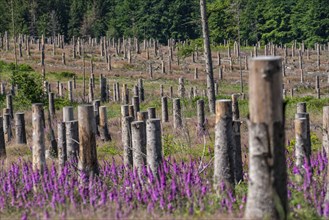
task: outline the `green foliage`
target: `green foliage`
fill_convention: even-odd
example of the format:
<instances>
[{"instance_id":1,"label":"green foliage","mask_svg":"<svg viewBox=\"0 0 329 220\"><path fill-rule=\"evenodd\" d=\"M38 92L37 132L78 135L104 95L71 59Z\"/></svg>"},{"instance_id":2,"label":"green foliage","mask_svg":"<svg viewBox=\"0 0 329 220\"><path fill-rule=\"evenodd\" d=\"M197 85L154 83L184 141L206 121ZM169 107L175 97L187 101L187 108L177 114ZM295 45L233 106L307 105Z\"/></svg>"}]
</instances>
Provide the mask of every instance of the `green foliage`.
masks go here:
<instances>
[{"instance_id":1,"label":"green foliage","mask_svg":"<svg viewBox=\"0 0 329 220\"><path fill-rule=\"evenodd\" d=\"M74 75L75 77L75 73L63 71L64 72L49 72L49 74L47 74L52 76L57 80L69 79L73 78Z\"/></svg>"},{"instance_id":2,"label":"green foliage","mask_svg":"<svg viewBox=\"0 0 329 220\"><path fill-rule=\"evenodd\" d=\"M11 12L14 11L15 33L29 34L33 36L64 34L67 41L73 37L98 37L106 35L113 38L128 37L136 37L140 39L156 39L165 44L168 39L187 40L197 39L201 37L201 27L199 1L173 0L75 0L49 1L42 0L36 1L14 0L13 5L4 0L0 0L0 11L1 15L0 26L0 34L7 30L12 37L13 34ZM259 42L289 43L295 39L299 42L304 41L308 47L316 42L323 43L329 41L329 9L327 0L284 0L212 0L207 3L208 21L211 40L216 46L225 40L236 41L241 37L241 42L247 41L251 45ZM185 56L192 52L189 47L180 55Z\"/></svg>"},{"instance_id":3,"label":"green foliage","mask_svg":"<svg viewBox=\"0 0 329 220\"><path fill-rule=\"evenodd\" d=\"M174 136L170 134L166 135L164 135L162 139L163 143L163 147L164 157L166 157L176 153L179 152L179 149L175 143L174 138Z\"/></svg>"},{"instance_id":4,"label":"green foliage","mask_svg":"<svg viewBox=\"0 0 329 220\"><path fill-rule=\"evenodd\" d=\"M185 45L181 44L178 45L178 50L177 55L182 58L185 58L192 55L192 53L198 51L203 48L203 39L199 38L197 39L188 41Z\"/></svg>"},{"instance_id":5,"label":"green foliage","mask_svg":"<svg viewBox=\"0 0 329 220\"><path fill-rule=\"evenodd\" d=\"M3 61L0 61L0 70L15 71L29 72L34 71L32 67L27 64L20 64L16 66L14 63L7 63Z\"/></svg>"},{"instance_id":6,"label":"green foliage","mask_svg":"<svg viewBox=\"0 0 329 220\"><path fill-rule=\"evenodd\" d=\"M40 74L33 72L32 72L13 71L12 74L11 79L11 83L15 85L19 88L15 97L16 102L21 106L27 106L33 103L43 102L44 100L43 92L42 87L42 80Z\"/></svg>"}]
</instances>

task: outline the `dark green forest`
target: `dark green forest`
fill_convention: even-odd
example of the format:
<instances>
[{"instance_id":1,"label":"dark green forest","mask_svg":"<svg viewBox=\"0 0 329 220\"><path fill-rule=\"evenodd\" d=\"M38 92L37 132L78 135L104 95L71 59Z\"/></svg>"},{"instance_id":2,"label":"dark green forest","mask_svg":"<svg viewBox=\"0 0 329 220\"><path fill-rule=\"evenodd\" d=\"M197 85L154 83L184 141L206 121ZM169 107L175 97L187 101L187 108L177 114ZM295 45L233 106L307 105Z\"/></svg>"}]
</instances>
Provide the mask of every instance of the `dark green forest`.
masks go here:
<instances>
[{"instance_id":1,"label":"dark green forest","mask_svg":"<svg viewBox=\"0 0 329 220\"><path fill-rule=\"evenodd\" d=\"M153 38L163 42L170 38L182 40L189 39L196 39L201 37L201 27L199 1L195 0L0 0L0 32L2 33L7 30L12 34L15 26L15 32L35 36L45 35L50 36L60 33L68 40L73 36L85 37L89 36L94 37L105 36L117 38L123 37ZM288 43L294 40L303 41L309 45L316 42L324 43L329 41L329 0L209 0L207 6L211 39L214 44L218 44L228 39L239 40L243 43L254 44L259 41L263 43L271 42L276 43Z\"/></svg>"}]
</instances>

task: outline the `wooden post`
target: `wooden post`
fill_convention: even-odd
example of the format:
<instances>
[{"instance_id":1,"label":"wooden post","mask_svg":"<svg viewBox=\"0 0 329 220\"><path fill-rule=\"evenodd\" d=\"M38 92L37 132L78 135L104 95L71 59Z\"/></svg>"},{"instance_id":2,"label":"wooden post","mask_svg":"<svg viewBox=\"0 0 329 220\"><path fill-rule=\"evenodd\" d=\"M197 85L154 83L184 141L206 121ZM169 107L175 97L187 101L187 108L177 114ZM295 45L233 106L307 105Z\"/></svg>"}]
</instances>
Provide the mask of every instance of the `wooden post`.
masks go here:
<instances>
[{"instance_id":1,"label":"wooden post","mask_svg":"<svg viewBox=\"0 0 329 220\"><path fill-rule=\"evenodd\" d=\"M199 78L198 75L198 69L199 68L195 67L194 75L194 79L198 79Z\"/></svg>"},{"instance_id":2,"label":"wooden post","mask_svg":"<svg viewBox=\"0 0 329 220\"><path fill-rule=\"evenodd\" d=\"M94 114L96 125L97 134L100 134L98 133L99 119L99 114L100 100L94 100L93 103L94 110Z\"/></svg>"},{"instance_id":3,"label":"wooden post","mask_svg":"<svg viewBox=\"0 0 329 220\"><path fill-rule=\"evenodd\" d=\"M153 79L153 72L152 63L149 63L149 73L150 79Z\"/></svg>"},{"instance_id":4,"label":"wooden post","mask_svg":"<svg viewBox=\"0 0 329 220\"><path fill-rule=\"evenodd\" d=\"M67 157L69 160L73 160L75 162L77 159L79 148L79 130L78 121L73 119L71 120L64 121L65 123L66 141L66 153Z\"/></svg>"},{"instance_id":5,"label":"wooden post","mask_svg":"<svg viewBox=\"0 0 329 220\"><path fill-rule=\"evenodd\" d=\"M165 64L163 60L161 62L161 73L164 74L166 73L165 68Z\"/></svg>"},{"instance_id":6,"label":"wooden post","mask_svg":"<svg viewBox=\"0 0 329 220\"><path fill-rule=\"evenodd\" d=\"M9 111L9 109L6 109L6 114L4 111L3 118L3 125L4 129L5 139L6 142L10 142L12 138L13 134L12 136L11 121Z\"/></svg>"},{"instance_id":7,"label":"wooden post","mask_svg":"<svg viewBox=\"0 0 329 220\"><path fill-rule=\"evenodd\" d=\"M204 100L201 99L197 101L197 128L198 134L204 135L205 125L205 119L204 104Z\"/></svg>"},{"instance_id":8,"label":"wooden post","mask_svg":"<svg viewBox=\"0 0 329 220\"><path fill-rule=\"evenodd\" d=\"M234 171L235 183L237 184L241 181L243 181L243 166L242 162L241 145L241 136L240 132L241 122L240 120L233 120L233 135L235 144L234 155Z\"/></svg>"},{"instance_id":9,"label":"wooden post","mask_svg":"<svg viewBox=\"0 0 329 220\"><path fill-rule=\"evenodd\" d=\"M170 86L170 98L172 99L174 97L173 88L174 87Z\"/></svg>"},{"instance_id":10,"label":"wooden post","mask_svg":"<svg viewBox=\"0 0 329 220\"><path fill-rule=\"evenodd\" d=\"M0 159L2 159L6 158L6 151L5 140L4 136L3 123L3 117L0 116Z\"/></svg>"},{"instance_id":11,"label":"wooden post","mask_svg":"<svg viewBox=\"0 0 329 220\"><path fill-rule=\"evenodd\" d=\"M305 118L296 118L294 122L295 130L295 136L296 140L295 147L295 155L296 159L295 164L298 168L302 168L304 164L305 160L306 159L309 163L310 159L310 158L307 157L309 156L307 153L307 144L308 146L307 139L307 119Z\"/></svg>"},{"instance_id":12,"label":"wooden post","mask_svg":"<svg viewBox=\"0 0 329 220\"><path fill-rule=\"evenodd\" d=\"M184 79L185 78L181 77L179 79L179 84L178 93L180 98L185 98L185 90L184 83Z\"/></svg>"},{"instance_id":13,"label":"wooden post","mask_svg":"<svg viewBox=\"0 0 329 220\"><path fill-rule=\"evenodd\" d=\"M51 92L49 93L48 94L49 110L50 115L53 117L55 116L55 107L54 94L55 93Z\"/></svg>"},{"instance_id":14,"label":"wooden post","mask_svg":"<svg viewBox=\"0 0 329 220\"><path fill-rule=\"evenodd\" d=\"M45 135L44 130L43 105L40 103L36 103L32 105L32 122L33 138L32 155L32 159L33 169L40 171L42 174L44 169L45 163Z\"/></svg>"},{"instance_id":15,"label":"wooden post","mask_svg":"<svg viewBox=\"0 0 329 220\"><path fill-rule=\"evenodd\" d=\"M99 175L99 170L97 158L96 143L96 124L94 115L93 106L91 105L79 105L78 108L78 112L79 134L79 142L80 146L79 151L79 161L78 166L79 170L88 174L95 175L93 174Z\"/></svg>"},{"instance_id":16,"label":"wooden post","mask_svg":"<svg viewBox=\"0 0 329 220\"><path fill-rule=\"evenodd\" d=\"M107 110L106 106L100 106L99 109L99 128L100 136L102 141L107 141L111 140L111 138L108 127L107 116Z\"/></svg>"},{"instance_id":17,"label":"wooden post","mask_svg":"<svg viewBox=\"0 0 329 220\"><path fill-rule=\"evenodd\" d=\"M134 118L137 118L137 112L141 111L140 110L140 105L139 98L138 96L134 96L132 100L132 104L134 107Z\"/></svg>"},{"instance_id":18,"label":"wooden post","mask_svg":"<svg viewBox=\"0 0 329 220\"><path fill-rule=\"evenodd\" d=\"M175 98L173 101L173 115L174 129L182 128L183 124L182 122L181 107L180 99L179 98Z\"/></svg>"},{"instance_id":19,"label":"wooden post","mask_svg":"<svg viewBox=\"0 0 329 220\"><path fill-rule=\"evenodd\" d=\"M124 152L124 165L130 167L134 166L133 165L133 153L132 149L131 130L131 124L133 121L133 117L129 116L127 116L122 118L122 141Z\"/></svg>"},{"instance_id":20,"label":"wooden post","mask_svg":"<svg viewBox=\"0 0 329 220\"><path fill-rule=\"evenodd\" d=\"M9 93L6 97L6 103L7 109L9 109L10 118L13 119L13 104L12 95L10 94Z\"/></svg>"},{"instance_id":21,"label":"wooden post","mask_svg":"<svg viewBox=\"0 0 329 220\"><path fill-rule=\"evenodd\" d=\"M64 88L63 90L63 84L61 83L59 83L59 97L62 98L63 98L63 92Z\"/></svg>"},{"instance_id":22,"label":"wooden post","mask_svg":"<svg viewBox=\"0 0 329 220\"><path fill-rule=\"evenodd\" d=\"M162 161L162 143L161 128L160 119L149 119L146 124L147 124L146 128L147 132L146 134L147 138L147 145L146 149L147 155L147 163L154 175L158 175L158 168Z\"/></svg>"},{"instance_id":23,"label":"wooden post","mask_svg":"<svg viewBox=\"0 0 329 220\"><path fill-rule=\"evenodd\" d=\"M312 152L311 147L312 149L311 142L310 125L310 118L309 113L305 112L297 112L295 115L296 120L298 118L306 118L307 128L307 145L305 145L306 152L308 156L309 159L310 157Z\"/></svg>"},{"instance_id":24,"label":"wooden post","mask_svg":"<svg viewBox=\"0 0 329 220\"><path fill-rule=\"evenodd\" d=\"M68 81L68 98L71 103L73 102L73 88L72 81Z\"/></svg>"},{"instance_id":25,"label":"wooden post","mask_svg":"<svg viewBox=\"0 0 329 220\"><path fill-rule=\"evenodd\" d=\"M160 96L163 97L164 95L164 87L161 83L160 88Z\"/></svg>"},{"instance_id":26,"label":"wooden post","mask_svg":"<svg viewBox=\"0 0 329 220\"><path fill-rule=\"evenodd\" d=\"M320 85L319 76L316 76L315 89L316 87L317 98L320 99Z\"/></svg>"},{"instance_id":27,"label":"wooden post","mask_svg":"<svg viewBox=\"0 0 329 220\"><path fill-rule=\"evenodd\" d=\"M149 119L153 119L156 118L156 108L154 107L149 107L148 110L148 117Z\"/></svg>"},{"instance_id":28,"label":"wooden post","mask_svg":"<svg viewBox=\"0 0 329 220\"><path fill-rule=\"evenodd\" d=\"M219 90L218 92L219 87L218 89L218 84L216 81L214 85L215 89L215 96L218 96L219 94ZM194 93L194 90L193 91ZM194 94L193 93L193 95L194 95Z\"/></svg>"},{"instance_id":29,"label":"wooden post","mask_svg":"<svg viewBox=\"0 0 329 220\"><path fill-rule=\"evenodd\" d=\"M162 120L163 124L164 122L168 122L169 121L168 106L168 98L165 96L161 98L162 114Z\"/></svg>"},{"instance_id":30,"label":"wooden post","mask_svg":"<svg viewBox=\"0 0 329 220\"><path fill-rule=\"evenodd\" d=\"M249 179L247 203L245 213L245 218L250 219L272 218L286 218L288 209L287 198L287 172L285 155L283 103L282 96L282 62L280 57L259 57L251 60L250 64L249 87L249 107L250 117L249 126ZM277 208L278 203L282 208L282 215L279 215Z\"/></svg>"},{"instance_id":31,"label":"wooden post","mask_svg":"<svg viewBox=\"0 0 329 220\"><path fill-rule=\"evenodd\" d=\"M89 80L89 92L88 97L89 95L88 99L89 97L89 103L92 103L94 99L94 92L93 81L91 77Z\"/></svg>"},{"instance_id":32,"label":"wooden post","mask_svg":"<svg viewBox=\"0 0 329 220\"><path fill-rule=\"evenodd\" d=\"M66 65L65 53L62 53L62 64L65 65Z\"/></svg>"},{"instance_id":33,"label":"wooden post","mask_svg":"<svg viewBox=\"0 0 329 220\"><path fill-rule=\"evenodd\" d=\"M116 101L120 102L121 100L120 91L120 87L119 82L117 82L115 83L116 89L116 99L117 97Z\"/></svg>"},{"instance_id":34,"label":"wooden post","mask_svg":"<svg viewBox=\"0 0 329 220\"><path fill-rule=\"evenodd\" d=\"M329 106L324 106L323 109L323 138L322 145L326 153L327 156L329 152Z\"/></svg>"},{"instance_id":35,"label":"wooden post","mask_svg":"<svg viewBox=\"0 0 329 220\"><path fill-rule=\"evenodd\" d=\"M222 65L219 69L219 80L223 80L223 70Z\"/></svg>"},{"instance_id":36,"label":"wooden post","mask_svg":"<svg viewBox=\"0 0 329 220\"><path fill-rule=\"evenodd\" d=\"M107 89L106 82L106 78L102 77L101 76L100 81L101 97L101 102L106 102L107 98L106 87Z\"/></svg>"},{"instance_id":37,"label":"wooden post","mask_svg":"<svg viewBox=\"0 0 329 220\"><path fill-rule=\"evenodd\" d=\"M317 69L320 70L320 46L317 42L316 50L317 48Z\"/></svg>"},{"instance_id":38,"label":"wooden post","mask_svg":"<svg viewBox=\"0 0 329 220\"><path fill-rule=\"evenodd\" d=\"M64 167L67 160L66 138L65 123L63 122L59 122L57 127L58 129L58 161L60 170Z\"/></svg>"},{"instance_id":39,"label":"wooden post","mask_svg":"<svg viewBox=\"0 0 329 220\"><path fill-rule=\"evenodd\" d=\"M19 112L15 114L15 128L16 134L16 144L25 144L27 143L26 139L25 122L24 113L20 112Z\"/></svg>"},{"instance_id":40,"label":"wooden post","mask_svg":"<svg viewBox=\"0 0 329 220\"><path fill-rule=\"evenodd\" d=\"M238 99L239 95L237 94L233 94L232 97L232 107L233 117L233 121L239 120L240 118L239 107L238 103Z\"/></svg>"},{"instance_id":41,"label":"wooden post","mask_svg":"<svg viewBox=\"0 0 329 220\"><path fill-rule=\"evenodd\" d=\"M223 183L229 187L234 187L234 155L235 143L233 138L232 117L232 104L231 100L216 100L216 116L215 139L215 147L214 151L215 155L214 164L214 186L217 191L219 184Z\"/></svg>"},{"instance_id":42,"label":"wooden post","mask_svg":"<svg viewBox=\"0 0 329 220\"><path fill-rule=\"evenodd\" d=\"M133 159L133 167L138 169L138 170L140 174L144 165L145 167L146 161L146 126L144 121L134 121L136 122L132 122L131 126L132 138Z\"/></svg>"},{"instance_id":43,"label":"wooden post","mask_svg":"<svg viewBox=\"0 0 329 220\"><path fill-rule=\"evenodd\" d=\"M138 82L138 94L140 102L143 102L145 99L144 88L143 83L143 79L139 79Z\"/></svg>"}]
</instances>

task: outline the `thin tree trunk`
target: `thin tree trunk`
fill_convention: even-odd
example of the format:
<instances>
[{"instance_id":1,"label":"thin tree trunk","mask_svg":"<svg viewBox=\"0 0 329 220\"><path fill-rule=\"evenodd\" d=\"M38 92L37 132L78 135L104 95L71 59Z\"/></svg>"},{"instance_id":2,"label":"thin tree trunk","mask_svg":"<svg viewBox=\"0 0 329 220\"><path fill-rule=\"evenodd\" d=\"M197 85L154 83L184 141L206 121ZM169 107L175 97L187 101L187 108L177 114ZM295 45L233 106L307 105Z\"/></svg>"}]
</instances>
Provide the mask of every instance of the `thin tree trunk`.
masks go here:
<instances>
[{"instance_id":1,"label":"thin tree trunk","mask_svg":"<svg viewBox=\"0 0 329 220\"><path fill-rule=\"evenodd\" d=\"M214 114L215 112L215 101L214 82L213 73L212 60L210 44L209 37L209 33L207 16L206 9L206 0L200 0L201 19L202 23L202 27L204 43L204 55L206 63L207 84L208 97L208 101L210 112Z\"/></svg>"}]
</instances>

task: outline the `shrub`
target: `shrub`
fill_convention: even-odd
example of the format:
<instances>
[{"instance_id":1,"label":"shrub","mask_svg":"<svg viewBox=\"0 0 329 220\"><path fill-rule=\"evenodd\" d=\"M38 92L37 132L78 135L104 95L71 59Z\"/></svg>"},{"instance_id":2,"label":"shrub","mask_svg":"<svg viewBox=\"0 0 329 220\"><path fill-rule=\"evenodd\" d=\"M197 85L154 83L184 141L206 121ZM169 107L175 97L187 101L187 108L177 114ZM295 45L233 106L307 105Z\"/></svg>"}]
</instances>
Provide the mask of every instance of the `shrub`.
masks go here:
<instances>
[{"instance_id":1,"label":"shrub","mask_svg":"<svg viewBox=\"0 0 329 220\"><path fill-rule=\"evenodd\" d=\"M11 83L15 85L19 88L16 92L16 94L15 99L20 107L26 106L31 104L32 103L44 102L45 97L44 97L43 93L42 80L40 75L34 72L29 72L13 71L12 74L11 79Z\"/></svg>"}]
</instances>

